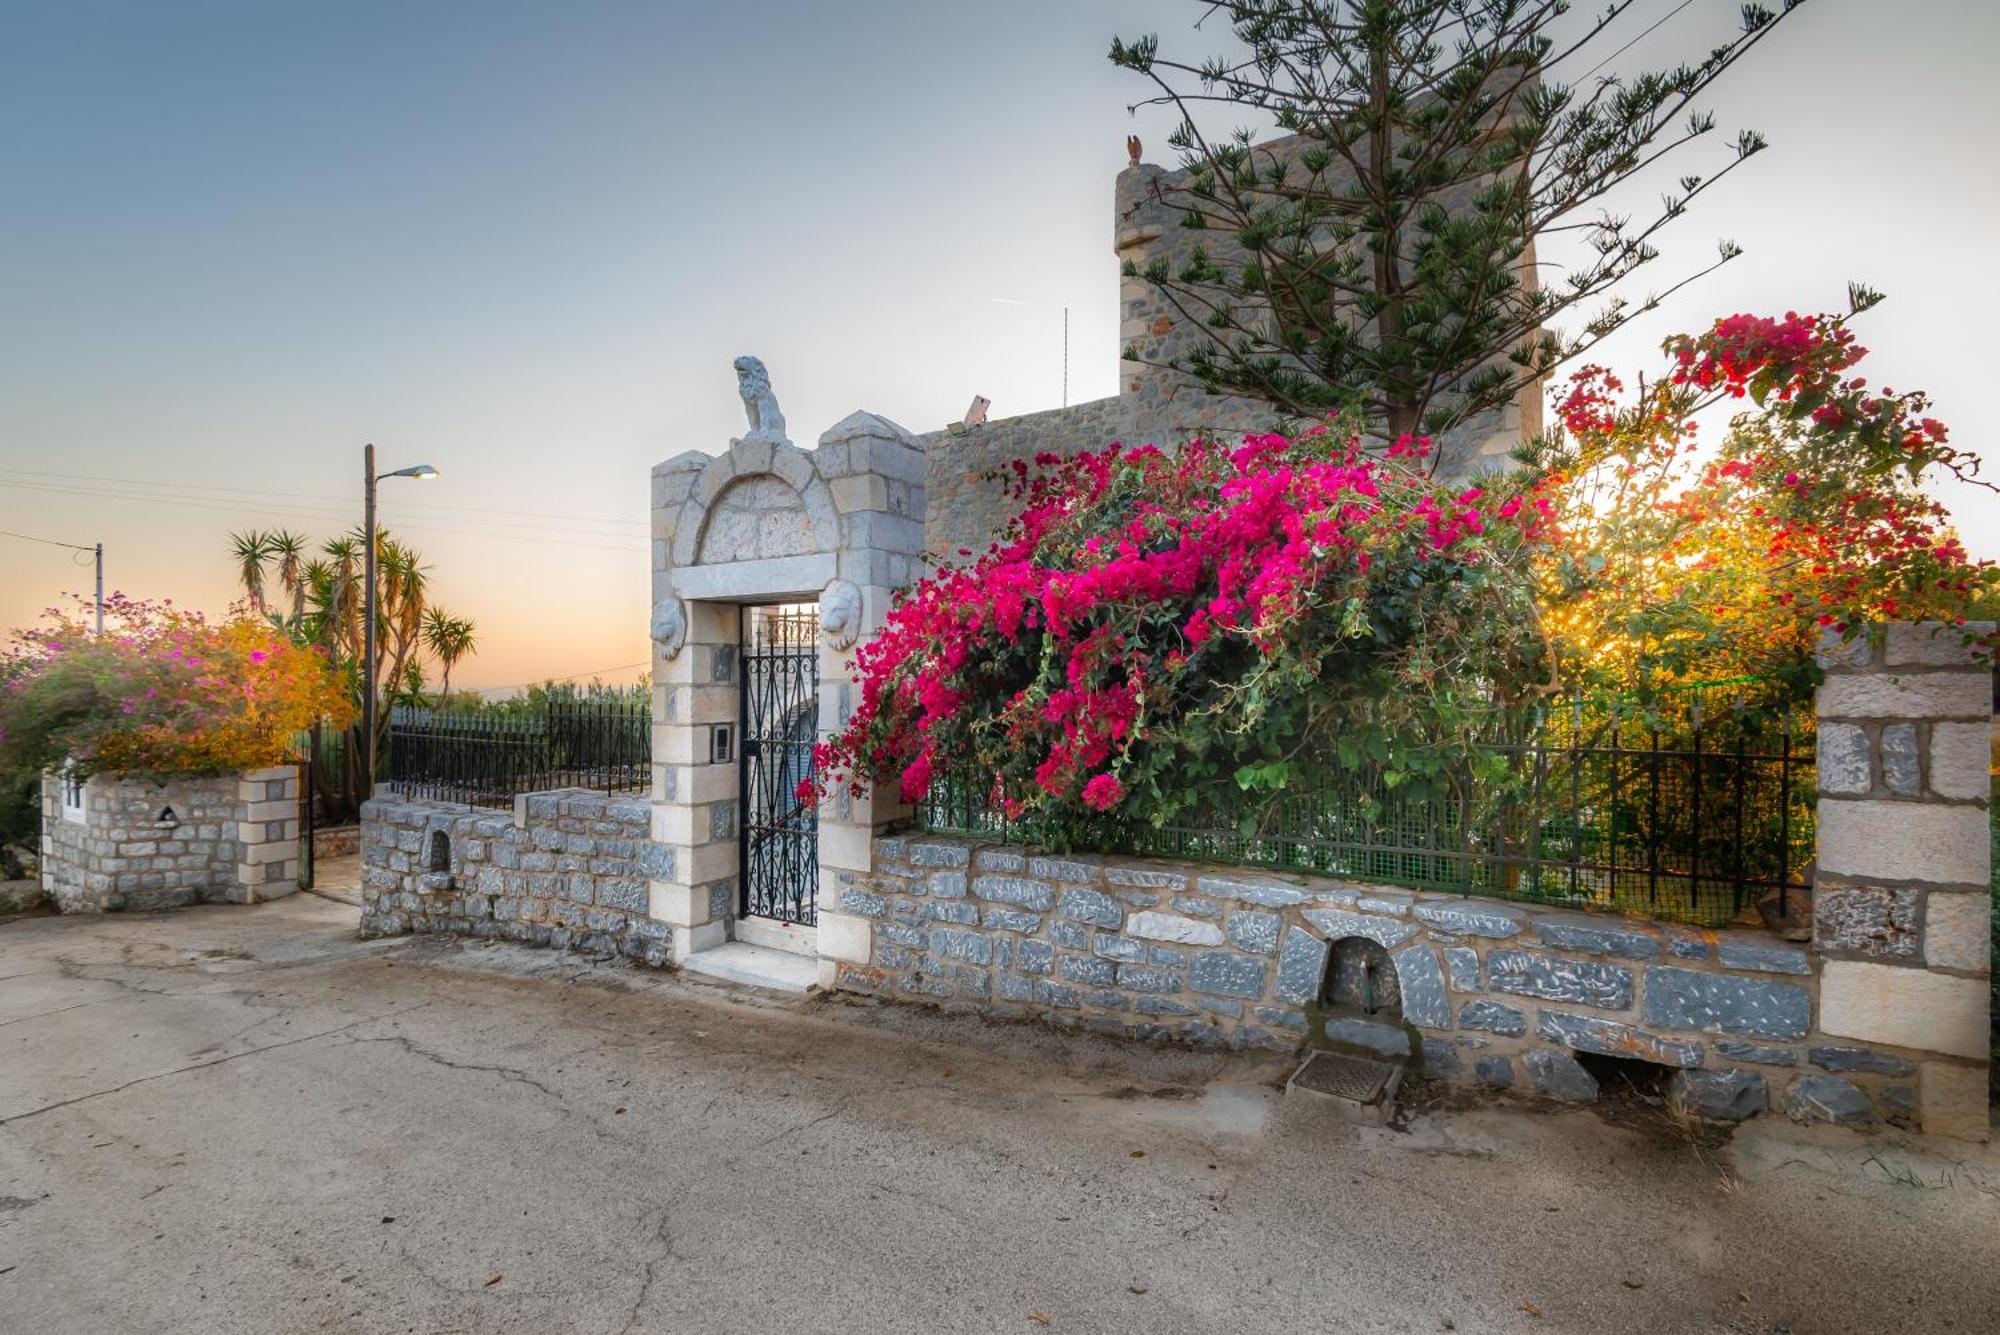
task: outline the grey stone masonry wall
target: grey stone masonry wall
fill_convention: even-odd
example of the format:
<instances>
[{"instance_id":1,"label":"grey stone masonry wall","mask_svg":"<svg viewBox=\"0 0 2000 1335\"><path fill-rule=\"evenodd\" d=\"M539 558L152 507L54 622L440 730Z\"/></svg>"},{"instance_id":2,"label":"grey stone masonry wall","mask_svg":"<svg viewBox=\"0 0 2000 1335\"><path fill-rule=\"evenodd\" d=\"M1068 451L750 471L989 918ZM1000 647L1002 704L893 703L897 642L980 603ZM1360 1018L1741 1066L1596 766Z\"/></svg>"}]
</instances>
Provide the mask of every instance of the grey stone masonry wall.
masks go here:
<instances>
[{"instance_id":1,"label":"grey stone masonry wall","mask_svg":"<svg viewBox=\"0 0 2000 1335\"><path fill-rule=\"evenodd\" d=\"M648 873L659 855L647 836L651 808L645 799L571 789L521 795L510 815L388 795L374 797L362 807L362 934L372 936L435 932L617 954L659 966L671 958L671 931L648 917Z\"/></svg>"},{"instance_id":2,"label":"grey stone masonry wall","mask_svg":"<svg viewBox=\"0 0 2000 1335\"><path fill-rule=\"evenodd\" d=\"M41 872L45 891L62 912L159 909L209 901L248 903L282 897L297 889L300 835L298 774L293 767L276 767L233 774L150 779L105 774L84 782L81 807L64 803L68 780L55 773L44 778Z\"/></svg>"},{"instance_id":3,"label":"grey stone masonry wall","mask_svg":"<svg viewBox=\"0 0 2000 1335\"><path fill-rule=\"evenodd\" d=\"M1993 683L1991 662L1966 640L1993 627L1893 623L1847 641L1828 635L1818 655L1826 677L1818 691L1818 860L1813 941L1823 960L1820 1024L1828 1042L1895 1050L1901 1079L1912 1081L1923 1129L1975 1140L1987 1139L1990 1044L1990 747Z\"/></svg>"},{"instance_id":4,"label":"grey stone masonry wall","mask_svg":"<svg viewBox=\"0 0 2000 1335\"><path fill-rule=\"evenodd\" d=\"M1210 394L1191 379L1161 364L1181 359L1210 336L1141 276L1120 276L1119 392L1113 397L993 421L960 432L938 431L922 435L930 508L924 531L924 549L943 564L961 560L960 549L980 555L1012 512L997 480L1016 460L1031 461L1039 453L1071 454L1120 442L1173 448L1193 436L1232 437L1273 428L1279 415L1269 405ZM1159 260L1178 273L1199 246L1230 261L1231 239L1219 231L1184 228L1188 172L1142 163L1120 172L1115 184L1113 250L1122 268L1128 262L1141 272ZM1523 438L1541 429L1540 393L1529 390L1508 411L1475 419L1440 443L1443 475L1464 476L1498 463ZM1292 141L1277 140L1262 147L1283 156ZM1126 349L1137 349L1141 360L1124 360ZM1467 185L1460 202L1469 201L1477 186Z\"/></svg>"},{"instance_id":5,"label":"grey stone masonry wall","mask_svg":"<svg viewBox=\"0 0 2000 1335\"><path fill-rule=\"evenodd\" d=\"M874 873L842 892L841 909L874 925L869 959L840 964L836 982L845 989L1148 1040L1283 1050L1350 1039L1347 1017L1319 1007L1331 947L1351 937L1381 948L1394 968L1407 1046L1426 1072L1443 1078L1587 1102L1598 1090L1577 1054L1636 1058L1676 1068L1679 1093L1697 1109L1728 1118L1797 1104L1806 1117L1826 1098L1843 1120L1913 1123L1918 1115L1917 1064L1895 1049L1822 1036L1814 1023L1820 986L1808 951L1761 932L1701 930L1442 894L1231 869L1096 856L1058 856L935 835L877 839ZM1851 1106L1822 1084L1854 1090Z\"/></svg>"}]
</instances>

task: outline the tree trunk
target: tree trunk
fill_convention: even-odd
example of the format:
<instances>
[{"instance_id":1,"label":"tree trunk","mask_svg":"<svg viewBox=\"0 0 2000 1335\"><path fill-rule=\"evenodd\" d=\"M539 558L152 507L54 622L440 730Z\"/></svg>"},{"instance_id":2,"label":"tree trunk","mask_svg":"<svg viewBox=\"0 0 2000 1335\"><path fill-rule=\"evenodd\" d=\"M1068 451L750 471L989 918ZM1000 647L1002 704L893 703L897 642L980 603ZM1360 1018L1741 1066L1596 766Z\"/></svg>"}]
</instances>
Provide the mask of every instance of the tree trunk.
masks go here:
<instances>
[{"instance_id":1,"label":"tree trunk","mask_svg":"<svg viewBox=\"0 0 2000 1335\"><path fill-rule=\"evenodd\" d=\"M1392 128L1388 108L1390 93L1389 33L1378 34L1371 52L1371 95L1379 117L1370 132L1369 161L1371 201L1380 214L1381 232L1373 263L1376 292L1384 299L1377 317L1378 357L1385 358L1384 371L1389 372L1385 357L1404 340L1405 328L1400 266L1400 222L1390 211L1396 206L1386 184L1392 153ZM1386 412L1386 434L1392 442L1407 434L1415 435L1421 425L1415 399L1392 372L1382 376L1382 390Z\"/></svg>"}]
</instances>

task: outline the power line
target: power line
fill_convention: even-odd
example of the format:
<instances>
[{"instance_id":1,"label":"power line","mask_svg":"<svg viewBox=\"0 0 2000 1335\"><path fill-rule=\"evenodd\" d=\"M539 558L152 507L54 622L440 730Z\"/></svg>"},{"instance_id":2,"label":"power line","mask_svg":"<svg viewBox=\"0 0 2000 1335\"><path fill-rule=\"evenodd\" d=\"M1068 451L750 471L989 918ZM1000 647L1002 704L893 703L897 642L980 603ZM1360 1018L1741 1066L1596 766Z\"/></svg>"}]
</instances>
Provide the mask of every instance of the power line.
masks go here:
<instances>
[{"instance_id":1,"label":"power line","mask_svg":"<svg viewBox=\"0 0 2000 1335\"><path fill-rule=\"evenodd\" d=\"M91 545L79 545L0 529L0 535L43 544L70 549L81 552L94 553L95 547Z\"/></svg>"},{"instance_id":2,"label":"power line","mask_svg":"<svg viewBox=\"0 0 2000 1335\"><path fill-rule=\"evenodd\" d=\"M0 478L0 488L84 497L89 499L130 501L146 504L194 508L233 514L277 511L311 522L348 522L353 518L344 507L332 502L292 500L278 507L247 500L237 501L217 497L205 501L188 496L121 490L105 487L79 487L51 483L22 482ZM480 527L461 527L448 521L416 516L394 526L409 531L492 538L507 541L525 541L634 554L648 550L645 541L633 536L596 532L563 533L549 529L517 529L505 523ZM610 542L590 542L583 539L606 539Z\"/></svg>"},{"instance_id":3,"label":"power line","mask_svg":"<svg viewBox=\"0 0 2000 1335\"><path fill-rule=\"evenodd\" d=\"M232 487L220 484L198 483L0 467L0 473L55 480L65 483L107 484L116 487L184 490L202 494L226 494L274 498L343 507L360 503L345 498L318 496L301 497L298 492ZM601 516L586 516L419 502L401 502L397 509L416 511L433 510L481 516L502 516L541 521L614 525L636 528L648 528L647 521Z\"/></svg>"},{"instance_id":4,"label":"power line","mask_svg":"<svg viewBox=\"0 0 2000 1335\"><path fill-rule=\"evenodd\" d=\"M1595 65L1578 77L1577 82L1584 80L1663 25L1688 6L1691 0L1681 0L1680 4L1621 46L1602 59Z\"/></svg>"}]
</instances>

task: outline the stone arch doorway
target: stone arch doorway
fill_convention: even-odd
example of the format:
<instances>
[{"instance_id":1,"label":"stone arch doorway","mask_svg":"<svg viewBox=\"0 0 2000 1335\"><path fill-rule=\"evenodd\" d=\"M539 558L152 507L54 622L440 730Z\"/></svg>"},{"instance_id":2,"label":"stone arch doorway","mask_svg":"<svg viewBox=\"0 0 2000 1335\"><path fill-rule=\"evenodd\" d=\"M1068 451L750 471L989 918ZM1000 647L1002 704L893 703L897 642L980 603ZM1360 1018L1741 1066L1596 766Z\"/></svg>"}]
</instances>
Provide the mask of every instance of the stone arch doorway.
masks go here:
<instances>
[{"instance_id":1,"label":"stone arch doorway","mask_svg":"<svg viewBox=\"0 0 2000 1335\"><path fill-rule=\"evenodd\" d=\"M924 456L916 439L886 419L858 412L824 433L810 451L756 430L720 455L689 451L653 469L654 808L649 893L651 916L671 934L674 959L700 971L723 972L688 962L729 945L806 955L808 980L832 987L840 964L868 964L872 937L869 920L852 912L852 882L870 870L877 828L905 814L899 802L842 793L808 809L794 795L810 770L812 745L843 725L858 698L853 647L886 614L892 594L917 574L923 546Z\"/></svg>"}]
</instances>

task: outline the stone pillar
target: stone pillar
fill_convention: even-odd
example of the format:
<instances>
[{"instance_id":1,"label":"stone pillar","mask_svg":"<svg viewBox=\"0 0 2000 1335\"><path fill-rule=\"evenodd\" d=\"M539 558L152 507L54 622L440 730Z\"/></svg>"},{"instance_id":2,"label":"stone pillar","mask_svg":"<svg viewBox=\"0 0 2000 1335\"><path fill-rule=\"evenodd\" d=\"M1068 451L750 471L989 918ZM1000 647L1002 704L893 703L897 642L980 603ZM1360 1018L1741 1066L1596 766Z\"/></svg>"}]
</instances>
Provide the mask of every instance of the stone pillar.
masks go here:
<instances>
[{"instance_id":1,"label":"stone pillar","mask_svg":"<svg viewBox=\"0 0 2000 1335\"><path fill-rule=\"evenodd\" d=\"M1966 633L1992 630L1894 622L1847 644L1829 635L1819 653L1826 677L1818 693L1819 790L1814 941L1823 958L1819 1029L1829 1037L1900 1049L1918 1069L1917 1103L1922 1130L1972 1140L1988 1139L1990 916L1990 747L1993 678L1990 659L1965 643Z\"/></svg>"},{"instance_id":2,"label":"stone pillar","mask_svg":"<svg viewBox=\"0 0 2000 1335\"><path fill-rule=\"evenodd\" d=\"M731 603L693 602L684 604L685 642L677 646L656 642L653 675L653 765L651 841L642 854L642 866L649 878L649 917L671 927L674 960L721 943L736 900L738 871L739 705L737 677L740 609Z\"/></svg>"},{"instance_id":3,"label":"stone pillar","mask_svg":"<svg viewBox=\"0 0 2000 1335\"><path fill-rule=\"evenodd\" d=\"M718 456L689 451L653 469L654 790L652 831L647 854L651 918L671 927L677 962L728 939L740 890L741 666L737 660L745 609L758 604L819 602L822 631L817 729L822 736L840 727L854 707L853 646L885 618L893 591L911 582L922 561L925 461L921 443L894 422L860 411L830 428L810 451L754 431ZM839 893L870 868L872 833L901 811L843 799L822 809L819 828L820 876L816 933L788 933L785 949L820 955L819 980L832 986L840 960L865 965L870 953L868 922L840 912Z\"/></svg>"},{"instance_id":4,"label":"stone pillar","mask_svg":"<svg viewBox=\"0 0 2000 1335\"><path fill-rule=\"evenodd\" d=\"M300 771L293 765L245 771L238 779L236 810L239 852L233 885L225 888L223 896L228 902L255 903L282 897L296 892L300 868Z\"/></svg>"},{"instance_id":5,"label":"stone pillar","mask_svg":"<svg viewBox=\"0 0 2000 1335\"><path fill-rule=\"evenodd\" d=\"M822 595L819 731L826 737L843 729L859 701L854 649L884 623L895 592L911 583L921 562L925 513L925 457L919 441L896 424L869 413L855 413L822 435L815 455L840 515L842 545L838 555L838 582ZM845 900L873 870L874 840L885 826L910 814L893 792L856 796L843 792L832 795L820 810L818 839L820 867L817 924L820 987L837 987L842 968L867 968L871 957L872 921L844 910Z\"/></svg>"}]
</instances>

